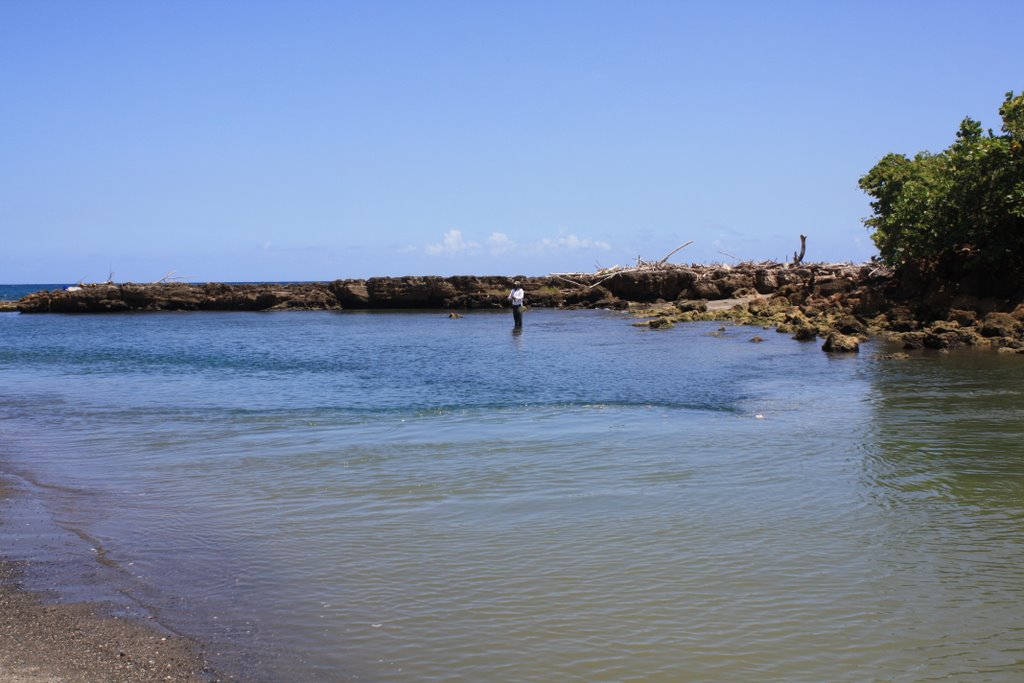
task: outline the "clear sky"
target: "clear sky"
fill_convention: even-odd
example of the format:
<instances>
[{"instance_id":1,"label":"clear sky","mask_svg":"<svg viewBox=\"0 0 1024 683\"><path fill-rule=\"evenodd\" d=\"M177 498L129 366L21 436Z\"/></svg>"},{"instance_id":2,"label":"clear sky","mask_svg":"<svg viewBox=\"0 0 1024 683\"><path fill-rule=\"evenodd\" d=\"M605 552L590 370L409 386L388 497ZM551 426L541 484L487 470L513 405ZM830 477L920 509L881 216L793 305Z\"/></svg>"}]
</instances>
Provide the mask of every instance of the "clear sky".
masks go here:
<instances>
[{"instance_id":1,"label":"clear sky","mask_svg":"<svg viewBox=\"0 0 1024 683\"><path fill-rule=\"evenodd\" d=\"M0 283L99 281L152 281L171 273L190 280L311 280L409 274L542 274L632 264L638 256L652 260L693 239L673 262L788 259L808 234L807 261L865 261L876 253L862 222L870 208L856 181L887 152L939 151L951 143L961 119L968 115L997 130L1004 92L1024 90L1024 1L761 2L338 0L0 1Z\"/></svg>"}]
</instances>

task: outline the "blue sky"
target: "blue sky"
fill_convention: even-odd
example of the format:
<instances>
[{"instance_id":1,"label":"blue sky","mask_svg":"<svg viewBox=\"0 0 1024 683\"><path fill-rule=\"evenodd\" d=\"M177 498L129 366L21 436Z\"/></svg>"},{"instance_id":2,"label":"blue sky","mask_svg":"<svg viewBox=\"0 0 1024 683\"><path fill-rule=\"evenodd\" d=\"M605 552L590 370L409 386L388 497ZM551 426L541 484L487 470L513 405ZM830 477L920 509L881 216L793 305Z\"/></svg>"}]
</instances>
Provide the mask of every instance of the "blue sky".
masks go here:
<instances>
[{"instance_id":1,"label":"blue sky","mask_svg":"<svg viewBox=\"0 0 1024 683\"><path fill-rule=\"evenodd\" d=\"M1024 90L1024 2L644 2L262 1L70 2L3 0L0 8L0 282L55 282L156 280L170 273L192 280L309 280L411 274L529 274L587 270L659 258L691 239L673 262L787 259L808 234L808 261L865 261L876 252L861 221L870 211L856 180L887 152L937 151L949 145L964 115L999 130L998 107L1006 90Z\"/></svg>"}]
</instances>

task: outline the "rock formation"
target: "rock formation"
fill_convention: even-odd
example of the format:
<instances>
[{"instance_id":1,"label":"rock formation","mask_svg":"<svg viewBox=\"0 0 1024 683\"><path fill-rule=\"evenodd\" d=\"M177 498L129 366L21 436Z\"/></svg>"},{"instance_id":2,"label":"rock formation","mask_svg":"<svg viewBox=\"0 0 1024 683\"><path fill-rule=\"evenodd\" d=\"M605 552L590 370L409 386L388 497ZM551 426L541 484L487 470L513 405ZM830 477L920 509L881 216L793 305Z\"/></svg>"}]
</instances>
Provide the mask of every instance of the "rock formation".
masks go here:
<instances>
[{"instance_id":1,"label":"rock formation","mask_svg":"<svg viewBox=\"0 0 1024 683\"><path fill-rule=\"evenodd\" d=\"M1024 294L1003 299L977 297L967 282L934 281L909 272L896 277L875 264L814 264L746 263L738 265L662 265L656 267L590 274L553 275L542 277L467 276L447 277L418 276L281 284L104 283L30 294L15 304L22 313L88 313L158 311L238 311L408 309L474 310L503 308L513 280L522 280L530 307L630 309L650 327L665 329L686 320L725 320L770 327L804 340L834 337L831 350L853 346L839 336L861 340L878 335L896 339L907 348L947 349L968 346L990 346L1010 351L1024 351Z\"/></svg>"}]
</instances>

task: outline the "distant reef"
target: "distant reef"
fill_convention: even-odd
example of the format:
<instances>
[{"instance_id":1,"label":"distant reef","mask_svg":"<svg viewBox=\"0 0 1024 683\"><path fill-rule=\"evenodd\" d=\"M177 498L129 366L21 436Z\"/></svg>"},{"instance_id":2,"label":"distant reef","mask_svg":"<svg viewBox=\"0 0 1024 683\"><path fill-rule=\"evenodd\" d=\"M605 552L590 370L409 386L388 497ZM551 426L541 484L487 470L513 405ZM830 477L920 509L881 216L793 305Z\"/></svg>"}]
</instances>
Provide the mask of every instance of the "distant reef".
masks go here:
<instances>
[{"instance_id":1,"label":"distant reef","mask_svg":"<svg viewBox=\"0 0 1024 683\"><path fill-rule=\"evenodd\" d=\"M103 283L34 293L4 307L24 313L104 313L174 311L250 311L403 309L490 310L503 308L514 279L522 281L530 307L557 308L606 308L628 310L639 318L637 324L662 329L691 320L730 320L738 323L770 327L805 340L823 339L826 351L856 351L859 341L875 335L899 341L908 349L947 349L969 346L989 346L1005 352L1024 352L1024 293L997 296L984 295L970 280L936 279L905 270L896 276L878 263L854 264L747 262L736 265L677 265L660 263L652 267L534 277L476 276L407 276L286 284Z\"/></svg>"}]
</instances>

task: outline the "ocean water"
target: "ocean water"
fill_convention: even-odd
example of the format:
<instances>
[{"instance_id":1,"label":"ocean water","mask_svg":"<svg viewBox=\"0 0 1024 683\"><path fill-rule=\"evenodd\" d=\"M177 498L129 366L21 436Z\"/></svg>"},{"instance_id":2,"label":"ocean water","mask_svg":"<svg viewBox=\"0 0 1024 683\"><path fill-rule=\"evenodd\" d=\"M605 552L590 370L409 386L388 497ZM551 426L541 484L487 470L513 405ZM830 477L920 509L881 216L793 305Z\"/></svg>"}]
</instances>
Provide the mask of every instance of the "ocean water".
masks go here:
<instances>
[{"instance_id":1,"label":"ocean water","mask_svg":"<svg viewBox=\"0 0 1024 683\"><path fill-rule=\"evenodd\" d=\"M76 286L76 283L66 283L64 284L0 284L0 301L16 301L29 294L41 291L57 290L61 290L71 286ZM299 283L288 281L279 281L271 284L297 284ZM236 282L227 284L265 284L267 283L247 282Z\"/></svg>"},{"instance_id":2,"label":"ocean water","mask_svg":"<svg viewBox=\"0 0 1024 683\"><path fill-rule=\"evenodd\" d=\"M57 290L65 288L70 285L54 284L0 284L0 301L16 301L31 293L44 290Z\"/></svg>"},{"instance_id":3,"label":"ocean water","mask_svg":"<svg viewBox=\"0 0 1024 683\"><path fill-rule=\"evenodd\" d=\"M993 353L923 354L904 361L881 361L879 343L866 344L859 355L833 356L769 330L696 323L662 331L639 329L618 312L533 310L515 335L508 315L475 312L454 320L439 312L192 313L83 316L0 315L0 464L24 495L2 512L5 553L33 561L40 580L65 586L56 599L99 597L207 643L216 663L247 681L924 681L1014 681L1024 676L1024 361Z\"/></svg>"}]
</instances>

